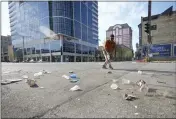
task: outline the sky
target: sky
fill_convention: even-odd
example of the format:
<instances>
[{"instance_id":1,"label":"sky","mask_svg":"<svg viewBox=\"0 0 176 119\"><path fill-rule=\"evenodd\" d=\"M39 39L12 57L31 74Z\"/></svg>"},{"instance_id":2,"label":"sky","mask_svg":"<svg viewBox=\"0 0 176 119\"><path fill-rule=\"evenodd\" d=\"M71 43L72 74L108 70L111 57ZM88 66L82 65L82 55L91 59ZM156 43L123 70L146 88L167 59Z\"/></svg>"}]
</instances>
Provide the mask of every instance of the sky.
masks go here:
<instances>
[{"instance_id":1,"label":"sky","mask_svg":"<svg viewBox=\"0 0 176 119\"><path fill-rule=\"evenodd\" d=\"M133 32L132 41L133 49L136 50L136 43L140 42L139 41L139 35L138 24L140 24L141 19L141 15L142 17L146 17L148 14L148 2L98 2L98 12L99 18L98 16L99 22L98 26L99 28L99 36L100 42L99 40L99 45L103 45L102 44L106 37L106 30L110 27L108 26L112 26L116 24L121 24L128 23L129 26L132 27ZM2 35L10 35L10 25L9 21L8 4L7 2L2 2L1 7L1 31ZM174 1L170 2L152 2L152 15L161 13L165 10L171 6L173 6L173 9L176 10L176 2L172 2Z\"/></svg>"}]
</instances>

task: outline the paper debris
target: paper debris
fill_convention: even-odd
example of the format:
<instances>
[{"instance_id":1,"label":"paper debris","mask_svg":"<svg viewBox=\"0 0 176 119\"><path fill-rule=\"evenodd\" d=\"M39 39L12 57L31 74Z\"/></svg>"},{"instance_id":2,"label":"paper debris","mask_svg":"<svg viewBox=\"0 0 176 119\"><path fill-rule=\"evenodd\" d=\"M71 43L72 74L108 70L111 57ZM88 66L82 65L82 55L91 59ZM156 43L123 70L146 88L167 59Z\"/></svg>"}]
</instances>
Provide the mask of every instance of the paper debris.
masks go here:
<instances>
[{"instance_id":1,"label":"paper debris","mask_svg":"<svg viewBox=\"0 0 176 119\"><path fill-rule=\"evenodd\" d=\"M139 113L135 113L135 115L139 115Z\"/></svg>"},{"instance_id":2,"label":"paper debris","mask_svg":"<svg viewBox=\"0 0 176 119\"><path fill-rule=\"evenodd\" d=\"M114 79L112 80L114 84L115 83L119 81L115 79Z\"/></svg>"},{"instance_id":3,"label":"paper debris","mask_svg":"<svg viewBox=\"0 0 176 119\"><path fill-rule=\"evenodd\" d=\"M112 72L110 71L108 71L108 74L112 74Z\"/></svg>"},{"instance_id":4,"label":"paper debris","mask_svg":"<svg viewBox=\"0 0 176 119\"><path fill-rule=\"evenodd\" d=\"M69 80L71 78L69 76L65 75L62 76L62 77Z\"/></svg>"},{"instance_id":5,"label":"paper debris","mask_svg":"<svg viewBox=\"0 0 176 119\"><path fill-rule=\"evenodd\" d=\"M82 89L77 85L76 85L69 90L71 91L80 91Z\"/></svg>"},{"instance_id":6,"label":"paper debris","mask_svg":"<svg viewBox=\"0 0 176 119\"><path fill-rule=\"evenodd\" d=\"M23 79L27 79L30 78L26 75L23 75L22 77Z\"/></svg>"},{"instance_id":7,"label":"paper debris","mask_svg":"<svg viewBox=\"0 0 176 119\"><path fill-rule=\"evenodd\" d=\"M40 71L40 72L34 74L34 77L38 77L43 75L43 72Z\"/></svg>"},{"instance_id":8,"label":"paper debris","mask_svg":"<svg viewBox=\"0 0 176 119\"><path fill-rule=\"evenodd\" d=\"M142 74L142 70L141 72L139 69L138 74Z\"/></svg>"},{"instance_id":9,"label":"paper debris","mask_svg":"<svg viewBox=\"0 0 176 119\"><path fill-rule=\"evenodd\" d=\"M136 108L137 108L137 106L133 106Z\"/></svg>"}]
</instances>

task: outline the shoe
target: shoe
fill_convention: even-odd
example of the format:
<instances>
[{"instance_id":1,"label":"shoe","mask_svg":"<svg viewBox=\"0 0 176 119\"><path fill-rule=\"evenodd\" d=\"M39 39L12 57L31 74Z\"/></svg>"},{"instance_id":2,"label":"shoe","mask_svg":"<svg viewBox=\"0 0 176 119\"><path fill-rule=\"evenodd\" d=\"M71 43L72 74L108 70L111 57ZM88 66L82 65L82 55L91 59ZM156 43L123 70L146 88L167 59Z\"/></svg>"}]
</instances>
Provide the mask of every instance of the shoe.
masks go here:
<instances>
[{"instance_id":1,"label":"shoe","mask_svg":"<svg viewBox=\"0 0 176 119\"><path fill-rule=\"evenodd\" d=\"M109 68L113 70L113 68L110 64Z\"/></svg>"},{"instance_id":2,"label":"shoe","mask_svg":"<svg viewBox=\"0 0 176 119\"><path fill-rule=\"evenodd\" d=\"M102 67L103 69L107 69L107 68L104 64Z\"/></svg>"}]
</instances>

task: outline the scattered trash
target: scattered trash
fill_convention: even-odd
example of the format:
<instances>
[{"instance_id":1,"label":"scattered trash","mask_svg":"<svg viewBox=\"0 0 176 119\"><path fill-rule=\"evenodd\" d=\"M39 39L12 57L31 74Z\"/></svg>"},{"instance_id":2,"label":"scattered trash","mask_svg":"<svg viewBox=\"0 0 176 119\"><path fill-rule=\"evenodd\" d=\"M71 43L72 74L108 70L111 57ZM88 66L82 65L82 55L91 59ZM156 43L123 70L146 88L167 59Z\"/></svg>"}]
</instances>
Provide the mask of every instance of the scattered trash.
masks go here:
<instances>
[{"instance_id":1,"label":"scattered trash","mask_svg":"<svg viewBox=\"0 0 176 119\"><path fill-rule=\"evenodd\" d=\"M27 79L30 78L26 75L23 75L22 77L23 79Z\"/></svg>"},{"instance_id":2,"label":"scattered trash","mask_svg":"<svg viewBox=\"0 0 176 119\"><path fill-rule=\"evenodd\" d=\"M76 85L69 90L71 91L81 91L81 88L77 85Z\"/></svg>"},{"instance_id":3,"label":"scattered trash","mask_svg":"<svg viewBox=\"0 0 176 119\"><path fill-rule=\"evenodd\" d=\"M135 113L135 115L139 115L139 113Z\"/></svg>"},{"instance_id":4,"label":"scattered trash","mask_svg":"<svg viewBox=\"0 0 176 119\"><path fill-rule=\"evenodd\" d=\"M65 75L62 76L62 77L69 80L71 78L69 76Z\"/></svg>"},{"instance_id":5,"label":"scattered trash","mask_svg":"<svg viewBox=\"0 0 176 119\"><path fill-rule=\"evenodd\" d=\"M131 81L126 79L122 79L122 84L130 84L131 82Z\"/></svg>"},{"instance_id":6,"label":"scattered trash","mask_svg":"<svg viewBox=\"0 0 176 119\"><path fill-rule=\"evenodd\" d=\"M76 74L72 74L71 73L70 78L77 78Z\"/></svg>"},{"instance_id":7,"label":"scattered trash","mask_svg":"<svg viewBox=\"0 0 176 119\"><path fill-rule=\"evenodd\" d=\"M40 72L34 74L34 77L38 77L43 75L43 72L40 71Z\"/></svg>"},{"instance_id":8,"label":"scattered trash","mask_svg":"<svg viewBox=\"0 0 176 119\"><path fill-rule=\"evenodd\" d=\"M139 69L138 74L142 74L142 70L141 72Z\"/></svg>"},{"instance_id":9,"label":"scattered trash","mask_svg":"<svg viewBox=\"0 0 176 119\"><path fill-rule=\"evenodd\" d=\"M78 82L80 80L77 78L71 78L70 82L75 83L73 82Z\"/></svg>"},{"instance_id":10,"label":"scattered trash","mask_svg":"<svg viewBox=\"0 0 176 119\"><path fill-rule=\"evenodd\" d=\"M166 82L156 81L159 83L167 84L166 83Z\"/></svg>"},{"instance_id":11,"label":"scattered trash","mask_svg":"<svg viewBox=\"0 0 176 119\"><path fill-rule=\"evenodd\" d=\"M118 85L113 83L110 87L111 87L111 89L115 90L119 88Z\"/></svg>"},{"instance_id":12,"label":"scattered trash","mask_svg":"<svg viewBox=\"0 0 176 119\"><path fill-rule=\"evenodd\" d=\"M79 97L78 100L80 100Z\"/></svg>"},{"instance_id":13,"label":"scattered trash","mask_svg":"<svg viewBox=\"0 0 176 119\"><path fill-rule=\"evenodd\" d=\"M137 99L136 96L127 94L124 94L124 99L129 101L133 101L133 100Z\"/></svg>"},{"instance_id":14,"label":"scattered trash","mask_svg":"<svg viewBox=\"0 0 176 119\"><path fill-rule=\"evenodd\" d=\"M147 83L143 80L140 80L136 82L137 85L141 87L141 86L146 84Z\"/></svg>"},{"instance_id":15,"label":"scattered trash","mask_svg":"<svg viewBox=\"0 0 176 119\"><path fill-rule=\"evenodd\" d=\"M139 91L142 92L142 91L146 86L146 82L144 80L140 80L135 83L139 86L140 86L140 87Z\"/></svg>"},{"instance_id":16,"label":"scattered trash","mask_svg":"<svg viewBox=\"0 0 176 119\"><path fill-rule=\"evenodd\" d=\"M3 85L7 85L8 84L18 82L23 80L21 79L7 79L3 81L1 81L2 86Z\"/></svg>"},{"instance_id":17,"label":"scattered trash","mask_svg":"<svg viewBox=\"0 0 176 119\"><path fill-rule=\"evenodd\" d=\"M112 80L114 84L115 83L119 81L115 79L114 79Z\"/></svg>"},{"instance_id":18,"label":"scattered trash","mask_svg":"<svg viewBox=\"0 0 176 119\"><path fill-rule=\"evenodd\" d=\"M27 82L26 83L31 87L36 85L36 80L32 79L27 79Z\"/></svg>"},{"instance_id":19,"label":"scattered trash","mask_svg":"<svg viewBox=\"0 0 176 119\"><path fill-rule=\"evenodd\" d=\"M41 70L43 71L39 71L42 72L44 74L50 74L51 72L45 70Z\"/></svg>"},{"instance_id":20,"label":"scattered trash","mask_svg":"<svg viewBox=\"0 0 176 119\"><path fill-rule=\"evenodd\" d=\"M69 71L69 73L75 73L73 71Z\"/></svg>"},{"instance_id":21,"label":"scattered trash","mask_svg":"<svg viewBox=\"0 0 176 119\"><path fill-rule=\"evenodd\" d=\"M112 72L110 71L108 71L108 74L112 74Z\"/></svg>"},{"instance_id":22,"label":"scattered trash","mask_svg":"<svg viewBox=\"0 0 176 119\"><path fill-rule=\"evenodd\" d=\"M136 108L137 108L137 106L133 106Z\"/></svg>"},{"instance_id":23,"label":"scattered trash","mask_svg":"<svg viewBox=\"0 0 176 119\"><path fill-rule=\"evenodd\" d=\"M42 89L45 87L40 87Z\"/></svg>"},{"instance_id":24,"label":"scattered trash","mask_svg":"<svg viewBox=\"0 0 176 119\"><path fill-rule=\"evenodd\" d=\"M133 62L131 63L135 63L137 62Z\"/></svg>"}]
</instances>

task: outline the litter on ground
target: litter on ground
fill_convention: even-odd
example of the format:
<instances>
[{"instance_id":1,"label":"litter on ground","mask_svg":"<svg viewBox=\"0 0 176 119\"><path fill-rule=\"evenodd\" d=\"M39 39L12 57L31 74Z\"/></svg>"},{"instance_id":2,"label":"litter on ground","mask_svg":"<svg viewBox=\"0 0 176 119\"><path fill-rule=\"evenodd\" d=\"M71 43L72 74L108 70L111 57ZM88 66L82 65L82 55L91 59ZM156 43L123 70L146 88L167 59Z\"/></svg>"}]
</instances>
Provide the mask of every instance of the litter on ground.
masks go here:
<instances>
[{"instance_id":1,"label":"litter on ground","mask_svg":"<svg viewBox=\"0 0 176 119\"><path fill-rule=\"evenodd\" d=\"M69 71L69 73L75 73L73 71Z\"/></svg>"},{"instance_id":2,"label":"litter on ground","mask_svg":"<svg viewBox=\"0 0 176 119\"><path fill-rule=\"evenodd\" d=\"M111 84L110 88L111 86L111 89L115 90L119 88L118 85L113 83L114 84Z\"/></svg>"},{"instance_id":3,"label":"litter on ground","mask_svg":"<svg viewBox=\"0 0 176 119\"><path fill-rule=\"evenodd\" d=\"M110 71L108 71L108 74L112 74L112 72Z\"/></svg>"},{"instance_id":4,"label":"litter on ground","mask_svg":"<svg viewBox=\"0 0 176 119\"><path fill-rule=\"evenodd\" d=\"M62 76L62 77L69 80L71 78L69 76L65 75Z\"/></svg>"},{"instance_id":5,"label":"litter on ground","mask_svg":"<svg viewBox=\"0 0 176 119\"><path fill-rule=\"evenodd\" d=\"M166 84L166 82L158 81L156 82Z\"/></svg>"},{"instance_id":6,"label":"litter on ground","mask_svg":"<svg viewBox=\"0 0 176 119\"><path fill-rule=\"evenodd\" d=\"M124 94L124 99L129 101L133 101L133 100L137 99L136 96L128 94Z\"/></svg>"},{"instance_id":7,"label":"litter on ground","mask_svg":"<svg viewBox=\"0 0 176 119\"><path fill-rule=\"evenodd\" d=\"M135 115L139 115L139 113L135 113Z\"/></svg>"},{"instance_id":8,"label":"litter on ground","mask_svg":"<svg viewBox=\"0 0 176 119\"><path fill-rule=\"evenodd\" d=\"M70 78L77 78L76 74L72 74L71 73Z\"/></svg>"},{"instance_id":9,"label":"litter on ground","mask_svg":"<svg viewBox=\"0 0 176 119\"><path fill-rule=\"evenodd\" d=\"M38 77L43 75L43 72L40 71L40 72L34 74L34 77Z\"/></svg>"},{"instance_id":10,"label":"litter on ground","mask_svg":"<svg viewBox=\"0 0 176 119\"><path fill-rule=\"evenodd\" d=\"M81 91L81 88L77 85L76 85L69 90L71 91Z\"/></svg>"},{"instance_id":11,"label":"litter on ground","mask_svg":"<svg viewBox=\"0 0 176 119\"><path fill-rule=\"evenodd\" d=\"M27 79L27 82L26 83L31 87L36 85L36 80L32 79Z\"/></svg>"},{"instance_id":12,"label":"litter on ground","mask_svg":"<svg viewBox=\"0 0 176 119\"><path fill-rule=\"evenodd\" d=\"M122 84L130 84L131 82L131 81L126 79L122 79Z\"/></svg>"},{"instance_id":13,"label":"litter on ground","mask_svg":"<svg viewBox=\"0 0 176 119\"><path fill-rule=\"evenodd\" d=\"M23 79L27 79L30 78L26 75L23 75L22 77Z\"/></svg>"},{"instance_id":14,"label":"litter on ground","mask_svg":"<svg viewBox=\"0 0 176 119\"><path fill-rule=\"evenodd\" d=\"M115 83L119 81L115 79L114 79L112 80L114 84Z\"/></svg>"},{"instance_id":15,"label":"litter on ground","mask_svg":"<svg viewBox=\"0 0 176 119\"><path fill-rule=\"evenodd\" d=\"M8 84L18 82L23 80L21 79L5 79L7 80L2 80L1 83L1 85L7 85Z\"/></svg>"},{"instance_id":16,"label":"litter on ground","mask_svg":"<svg viewBox=\"0 0 176 119\"><path fill-rule=\"evenodd\" d=\"M141 72L139 69L138 74L142 74L142 70Z\"/></svg>"},{"instance_id":17,"label":"litter on ground","mask_svg":"<svg viewBox=\"0 0 176 119\"><path fill-rule=\"evenodd\" d=\"M144 80L140 80L135 83L140 87L139 91L142 92L142 91L145 87L148 88L146 85L146 82Z\"/></svg>"},{"instance_id":18,"label":"litter on ground","mask_svg":"<svg viewBox=\"0 0 176 119\"><path fill-rule=\"evenodd\" d=\"M50 74L51 72L45 70L41 70L43 71L39 71L42 72L44 74Z\"/></svg>"}]
</instances>

